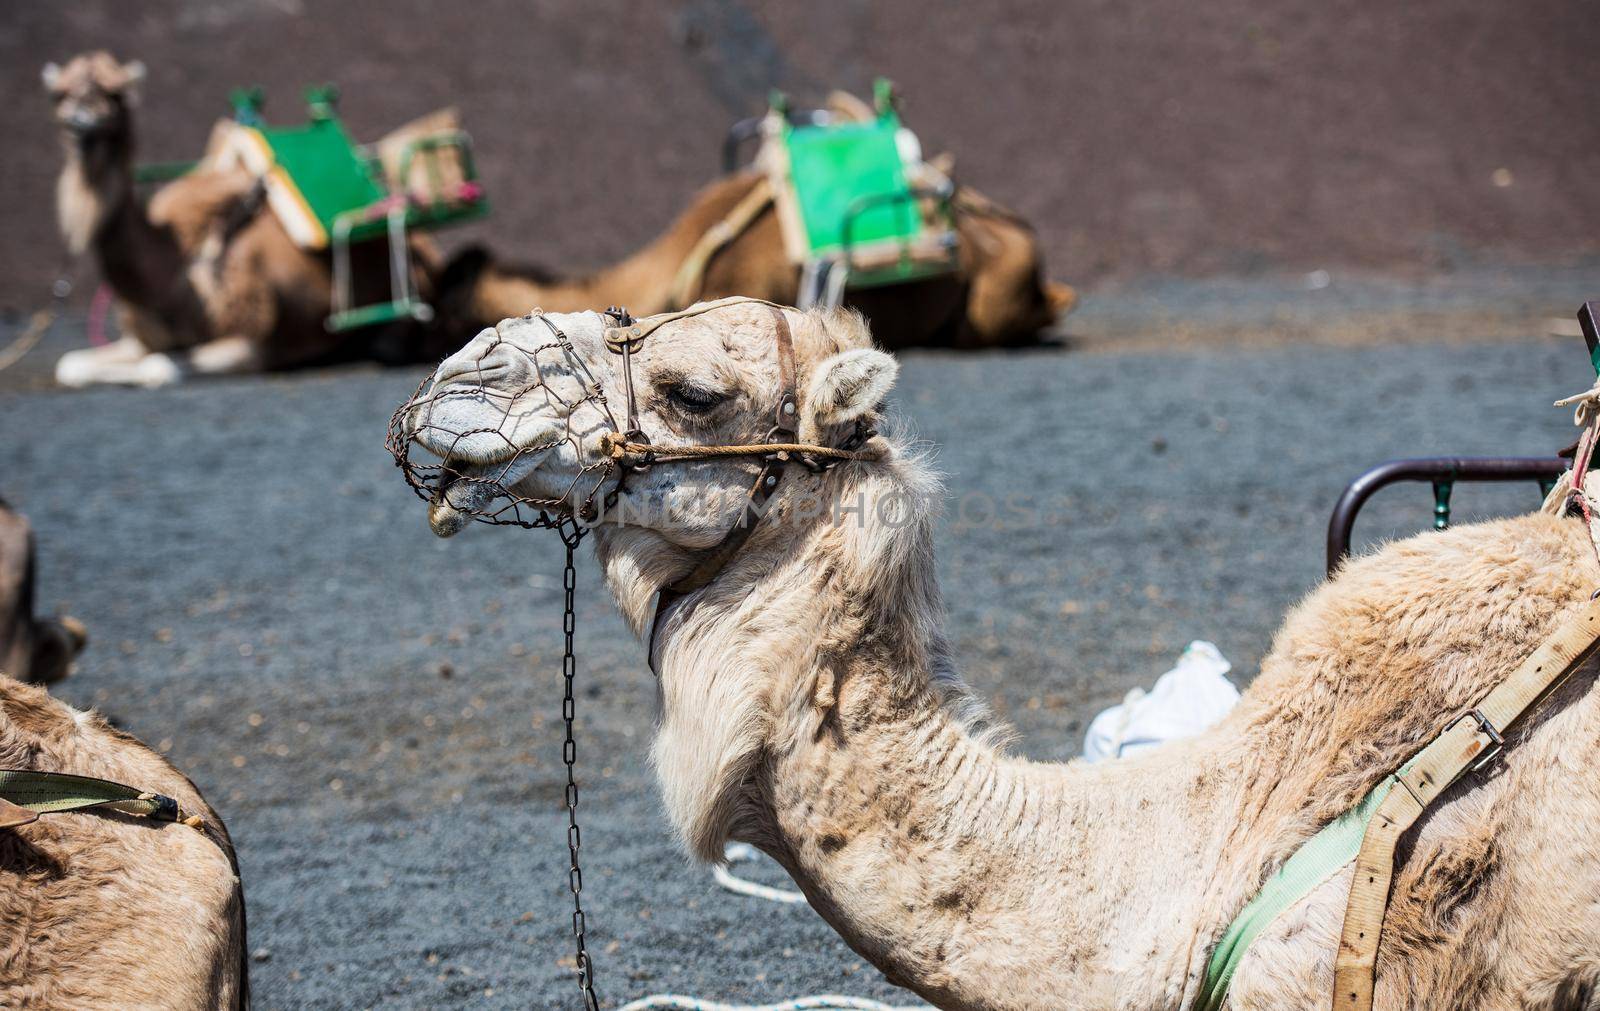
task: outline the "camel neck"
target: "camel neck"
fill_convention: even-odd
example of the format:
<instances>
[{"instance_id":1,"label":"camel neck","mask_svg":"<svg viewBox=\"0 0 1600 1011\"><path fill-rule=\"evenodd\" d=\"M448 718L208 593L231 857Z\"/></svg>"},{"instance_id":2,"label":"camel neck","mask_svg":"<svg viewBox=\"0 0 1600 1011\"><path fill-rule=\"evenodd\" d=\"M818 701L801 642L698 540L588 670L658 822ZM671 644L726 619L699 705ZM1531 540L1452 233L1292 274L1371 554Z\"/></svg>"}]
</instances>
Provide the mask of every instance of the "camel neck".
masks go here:
<instances>
[{"instance_id":1,"label":"camel neck","mask_svg":"<svg viewBox=\"0 0 1600 1011\"><path fill-rule=\"evenodd\" d=\"M836 633L853 607L875 614L855 635L836 638L796 683L751 794L753 814L735 824L734 835L760 846L787 868L819 912L853 947L897 983L942 1006L978 1009L1060 1008L1065 994L1080 994L1086 1007L1141 993L1144 1007L1178 1006L1190 969L1187 964L1211 872L1201 842L1207 828L1181 771L1136 777L1085 765L1031 762L1004 753L952 669L930 614L897 607L898 596L875 607L863 597L831 612L821 599L814 610ZM1155 839L1166 840L1162 862L1139 859ZM911 599L937 599L930 573Z\"/></svg>"},{"instance_id":2,"label":"camel neck","mask_svg":"<svg viewBox=\"0 0 1600 1011\"><path fill-rule=\"evenodd\" d=\"M1127 769L1030 762L1007 755L951 663L933 560L931 519L921 515L885 524L881 502L918 500L894 475L870 474L824 496L860 506L791 530L779 518L674 625L661 652L662 720L654 751L668 811L691 850L715 860L728 837L753 842L784 865L832 927L890 978L945 1006L979 1009L1060 1008L1063 995L1144 995L1149 1007L1178 1006L1189 971L1205 891L1215 876L1215 788L1196 788L1205 760L1137 776ZM642 594L618 592L625 609L642 625ZM607 550L614 589L623 568Z\"/></svg>"},{"instance_id":3,"label":"camel neck","mask_svg":"<svg viewBox=\"0 0 1600 1011\"><path fill-rule=\"evenodd\" d=\"M58 211L61 230L71 252L79 254L100 243L106 235L115 233L125 225L124 219L131 215L138 216L134 198L131 170L132 149L128 137L117 131L83 138L64 137L64 167L58 182Z\"/></svg>"},{"instance_id":4,"label":"camel neck","mask_svg":"<svg viewBox=\"0 0 1600 1011\"><path fill-rule=\"evenodd\" d=\"M58 186L58 206L61 227L71 253L92 252L101 276L123 301L170 320L182 316L174 307L192 294L181 283L184 257L169 229L152 224L135 192L132 173L132 144L129 135L115 131L80 141L69 140L66 146L66 161Z\"/></svg>"}]
</instances>

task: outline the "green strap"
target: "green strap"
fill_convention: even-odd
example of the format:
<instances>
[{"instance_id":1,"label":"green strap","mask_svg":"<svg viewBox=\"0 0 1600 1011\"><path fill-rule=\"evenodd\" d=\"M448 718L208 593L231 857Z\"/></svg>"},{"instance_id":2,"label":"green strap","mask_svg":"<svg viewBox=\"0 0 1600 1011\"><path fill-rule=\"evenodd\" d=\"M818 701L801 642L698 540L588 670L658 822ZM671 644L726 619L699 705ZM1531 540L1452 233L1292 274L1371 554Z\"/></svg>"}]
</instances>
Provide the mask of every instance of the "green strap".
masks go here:
<instances>
[{"instance_id":1,"label":"green strap","mask_svg":"<svg viewBox=\"0 0 1600 1011\"><path fill-rule=\"evenodd\" d=\"M54 813L104 807L161 821L179 821L183 816L178 804L174 799L161 794L146 792L110 781L77 775L26 770L0 770L0 798L25 809L39 813Z\"/></svg>"},{"instance_id":2,"label":"green strap","mask_svg":"<svg viewBox=\"0 0 1600 1011\"><path fill-rule=\"evenodd\" d=\"M1235 971L1252 942L1274 919L1356 858L1371 818L1396 781L1396 777L1410 771L1410 761L1396 773L1386 777L1352 808L1337 818L1297 849L1230 924L1211 953L1202 987L1193 1011L1220 1011Z\"/></svg>"}]
</instances>

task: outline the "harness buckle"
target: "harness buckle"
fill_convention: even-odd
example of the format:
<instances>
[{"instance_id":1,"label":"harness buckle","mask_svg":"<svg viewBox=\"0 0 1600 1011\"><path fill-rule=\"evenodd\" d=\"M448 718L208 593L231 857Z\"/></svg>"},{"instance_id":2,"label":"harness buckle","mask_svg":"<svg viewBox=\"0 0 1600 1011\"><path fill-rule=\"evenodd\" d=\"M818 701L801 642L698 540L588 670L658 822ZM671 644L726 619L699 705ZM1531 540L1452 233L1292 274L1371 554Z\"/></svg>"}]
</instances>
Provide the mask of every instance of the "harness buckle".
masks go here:
<instances>
[{"instance_id":1,"label":"harness buckle","mask_svg":"<svg viewBox=\"0 0 1600 1011\"><path fill-rule=\"evenodd\" d=\"M1474 708L1466 715L1474 720L1480 731L1490 739L1491 744L1470 768L1469 772L1476 773L1492 762L1502 754L1505 742L1503 736L1491 721L1478 708Z\"/></svg>"}]
</instances>

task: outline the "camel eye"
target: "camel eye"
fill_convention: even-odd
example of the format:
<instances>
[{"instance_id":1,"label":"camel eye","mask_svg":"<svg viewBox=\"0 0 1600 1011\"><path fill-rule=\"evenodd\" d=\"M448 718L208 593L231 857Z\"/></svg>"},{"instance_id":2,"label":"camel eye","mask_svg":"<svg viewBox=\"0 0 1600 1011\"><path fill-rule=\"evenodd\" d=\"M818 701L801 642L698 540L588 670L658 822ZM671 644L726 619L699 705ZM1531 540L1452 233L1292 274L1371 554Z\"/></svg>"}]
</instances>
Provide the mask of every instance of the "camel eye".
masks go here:
<instances>
[{"instance_id":1,"label":"camel eye","mask_svg":"<svg viewBox=\"0 0 1600 1011\"><path fill-rule=\"evenodd\" d=\"M666 395L669 401L676 407L688 413L701 414L709 412L729 399L729 394L707 389L684 382L677 382L667 388Z\"/></svg>"}]
</instances>

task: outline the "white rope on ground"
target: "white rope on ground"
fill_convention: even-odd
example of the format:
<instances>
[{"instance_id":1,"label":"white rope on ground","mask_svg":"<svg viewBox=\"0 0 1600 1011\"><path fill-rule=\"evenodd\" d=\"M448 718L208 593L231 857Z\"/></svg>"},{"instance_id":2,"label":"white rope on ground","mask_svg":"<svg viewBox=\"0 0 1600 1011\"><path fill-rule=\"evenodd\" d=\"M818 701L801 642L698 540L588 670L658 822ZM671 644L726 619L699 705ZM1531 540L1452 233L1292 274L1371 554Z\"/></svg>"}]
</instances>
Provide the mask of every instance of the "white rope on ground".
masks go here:
<instances>
[{"instance_id":1,"label":"white rope on ground","mask_svg":"<svg viewBox=\"0 0 1600 1011\"><path fill-rule=\"evenodd\" d=\"M685 996L663 994L649 996L625 1005L618 1011L648 1011L652 1009L676 1009L680 1011L935 1011L926 1005L908 1006L895 1006L874 1000L833 995L821 995L798 998L778 1003L761 1005L739 1005L713 1002Z\"/></svg>"},{"instance_id":2,"label":"white rope on ground","mask_svg":"<svg viewBox=\"0 0 1600 1011\"><path fill-rule=\"evenodd\" d=\"M36 346L46 333L55 316L54 309L42 309L35 312L29 325L20 336L4 349L0 351L0 372L14 365Z\"/></svg>"},{"instance_id":3,"label":"white rope on ground","mask_svg":"<svg viewBox=\"0 0 1600 1011\"><path fill-rule=\"evenodd\" d=\"M714 879L724 888L736 893L786 904L807 904L807 898L798 891L772 887L738 877L729 870L730 864L755 861L760 855L755 848L745 843L728 843L725 848L724 862L713 866Z\"/></svg>"},{"instance_id":4,"label":"white rope on ground","mask_svg":"<svg viewBox=\"0 0 1600 1011\"><path fill-rule=\"evenodd\" d=\"M673 1009L677 1011L935 1011L926 1005L897 1006L870 999L831 995L814 995L763 1005L727 1004L676 994L656 994L638 999L623 1006L619 1011L650 1011L654 1009ZM807 898L798 891L772 887L737 877L727 869L730 864L757 860L760 854L754 847L744 843L729 843L725 846L724 863L714 866L713 873L718 884L732 892L790 905L807 904Z\"/></svg>"}]
</instances>

